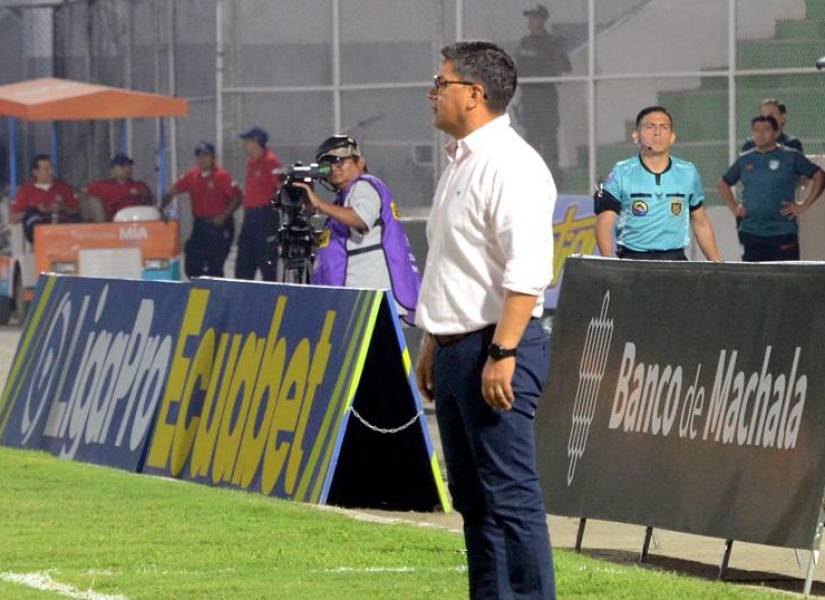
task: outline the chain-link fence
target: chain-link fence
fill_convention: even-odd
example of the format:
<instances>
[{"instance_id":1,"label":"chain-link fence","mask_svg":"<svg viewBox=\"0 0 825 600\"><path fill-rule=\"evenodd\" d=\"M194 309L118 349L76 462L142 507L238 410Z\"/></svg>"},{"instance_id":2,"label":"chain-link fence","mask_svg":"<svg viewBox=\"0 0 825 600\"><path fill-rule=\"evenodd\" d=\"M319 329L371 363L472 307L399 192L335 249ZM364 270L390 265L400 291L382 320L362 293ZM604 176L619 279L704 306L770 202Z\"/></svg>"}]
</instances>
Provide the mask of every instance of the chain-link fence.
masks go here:
<instances>
[{"instance_id":1,"label":"chain-link fence","mask_svg":"<svg viewBox=\"0 0 825 600\"><path fill-rule=\"evenodd\" d=\"M390 183L403 209L426 208L443 163L443 137L433 129L426 91L440 61L439 47L456 39L489 38L514 54L520 69L521 87L510 111L515 126L546 157L562 193L589 193L596 180L607 173L614 162L636 153L629 136L638 109L659 102L672 110L678 139L673 153L698 164L710 203L716 202L715 182L735 156L764 97L778 97L788 106L787 130L802 139L807 153L825 152L821 109L825 107L825 76L816 75L813 62L825 52L825 4L817 0L567 0L543 0L547 20L536 4L478 0L431 0L413 3L400 0L71 0L55 8L0 8L0 47L7 59L0 68L0 83L51 75L189 97L192 113L170 132L173 173L190 166L192 146L201 139L218 141L223 163L241 180L245 161L237 134L255 124L269 130L272 146L284 162L311 160L316 145L331 133L349 132L362 142L370 169ZM106 159L120 145L120 123L62 123L60 133L63 177L79 185L106 172ZM159 132L157 120L134 120L126 125L138 175L155 183ZM44 125L28 125L21 139L20 159L49 147L49 132Z\"/></svg>"}]
</instances>

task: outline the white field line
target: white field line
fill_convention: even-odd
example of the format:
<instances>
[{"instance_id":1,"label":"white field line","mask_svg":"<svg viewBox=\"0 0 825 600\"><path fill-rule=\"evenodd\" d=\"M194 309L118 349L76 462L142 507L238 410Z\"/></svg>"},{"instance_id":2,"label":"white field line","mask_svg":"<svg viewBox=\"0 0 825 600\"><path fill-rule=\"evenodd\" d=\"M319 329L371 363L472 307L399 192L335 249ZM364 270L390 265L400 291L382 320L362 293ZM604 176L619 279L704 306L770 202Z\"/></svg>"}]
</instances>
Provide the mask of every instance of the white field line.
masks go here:
<instances>
[{"instance_id":1,"label":"white field line","mask_svg":"<svg viewBox=\"0 0 825 600\"><path fill-rule=\"evenodd\" d=\"M128 600L127 596L102 594L91 590L81 591L70 585L58 582L54 580L46 573L40 573L36 572L19 574L19 573L6 572L0 574L0 580L21 585L42 591L53 592L62 596L78 600Z\"/></svg>"},{"instance_id":2,"label":"white field line","mask_svg":"<svg viewBox=\"0 0 825 600\"><path fill-rule=\"evenodd\" d=\"M350 567L342 566L332 569L327 569L321 570L321 572L332 573L411 573L420 571L423 572L454 572L463 573L467 571L467 566L436 568L397 567Z\"/></svg>"},{"instance_id":3,"label":"white field line","mask_svg":"<svg viewBox=\"0 0 825 600\"><path fill-rule=\"evenodd\" d=\"M402 524L422 528L436 529L453 533L462 533L461 530L429 522L378 515L353 509L339 507L331 505L324 505L306 504L304 505L317 510L339 513L354 520L379 524L394 525Z\"/></svg>"}]
</instances>

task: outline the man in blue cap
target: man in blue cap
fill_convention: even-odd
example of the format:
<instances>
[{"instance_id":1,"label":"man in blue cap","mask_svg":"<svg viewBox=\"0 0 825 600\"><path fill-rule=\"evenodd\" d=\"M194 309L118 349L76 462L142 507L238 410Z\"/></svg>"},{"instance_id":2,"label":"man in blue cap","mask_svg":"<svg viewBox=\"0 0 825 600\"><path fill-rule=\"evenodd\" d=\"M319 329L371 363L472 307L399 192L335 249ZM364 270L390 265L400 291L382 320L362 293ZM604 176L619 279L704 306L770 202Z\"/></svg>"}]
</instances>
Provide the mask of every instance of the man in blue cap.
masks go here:
<instances>
[{"instance_id":1,"label":"man in blue cap","mask_svg":"<svg viewBox=\"0 0 825 600\"><path fill-rule=\"evenodd\" d=\"M134 180L132 170L134 163L133 159L122 153L118 153L110 161L110 178L92 182L87 187L80 189L82 193L99 199L107 221L112 221L119 210L133 206L154 205L154 197L148 185L142 181Z\"/></svg>"},{"instance_id":2,"label":"man in blue cap","mask_svg":"<svg viewBox=\"0 0 825 600\"><path fill-rule=\"evenodd\" d=\"M234 238L234 213L241 204L242 192L229 173L216 163L214 146L208 142L201 142L194 147L196 166L184 174L164 195L162 201L164 209L176 195L185 192L189 193L194 220L192 232L185 246L185 272L188 278L201 276L224 277L223 268Z\"/></svg>"},{"instance_id":3,"label":"man in blue cap","mask_svg":"<svg viewBox=\"0 0 825 600\"><path fill-rule=\"evenodd\" d=\"M255 278L256 271L260 269L262 279L266 281L275 281L277 277L276 265L266 239L274 235L275 224L271 208L271 201L279 189L280 181L275 173L282 165L279 159L267 145L269 137L268 133L260 127L254 127L239 135L244 144L244 151L248 159L245 190L243 199L244 217L238 241L238 254L236 259L235 278L250 280Z\"/></svg>"}]
</instances>

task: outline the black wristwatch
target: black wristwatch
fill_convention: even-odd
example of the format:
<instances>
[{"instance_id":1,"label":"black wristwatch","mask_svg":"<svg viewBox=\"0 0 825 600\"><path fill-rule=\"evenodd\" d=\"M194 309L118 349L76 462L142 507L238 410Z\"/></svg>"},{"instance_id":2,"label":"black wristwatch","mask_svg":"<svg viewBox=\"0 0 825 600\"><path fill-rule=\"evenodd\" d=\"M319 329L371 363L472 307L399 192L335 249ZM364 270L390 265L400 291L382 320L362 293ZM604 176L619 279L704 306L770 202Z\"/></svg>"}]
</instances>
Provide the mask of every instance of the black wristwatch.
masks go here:
<instances>
[{"instance_id":1,"label":"black wristwatch","mask_svg":"<svg viewBox=\"0 0 825 600\"><path fill-rule=\"evenodd\" d=\"M499 345L495 343L491 343L488 349L488 356L494 361L498 361L507 358L516 356L516 348L504 348Z\"/></svg>"}]
</instances>

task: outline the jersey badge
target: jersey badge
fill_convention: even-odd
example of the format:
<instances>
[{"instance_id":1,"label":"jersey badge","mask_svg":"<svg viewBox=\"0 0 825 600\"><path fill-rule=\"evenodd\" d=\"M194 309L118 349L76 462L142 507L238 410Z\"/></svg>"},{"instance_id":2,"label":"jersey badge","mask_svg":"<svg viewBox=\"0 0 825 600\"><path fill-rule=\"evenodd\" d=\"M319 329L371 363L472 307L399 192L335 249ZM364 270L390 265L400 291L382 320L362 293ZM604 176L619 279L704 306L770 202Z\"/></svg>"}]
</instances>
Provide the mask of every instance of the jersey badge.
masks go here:
<instances>
[{"instance_id":1,"label":"jersey badge","mask_svg":"<svg viewBox=\"0 0 825 600\"><path fill-rule=\"evenodd\" d=\"M674 216L679 216L682 212L683 205L681 200L675 200L670 202L670 207L671 211Z\"/></svg>"}]
</instances>

